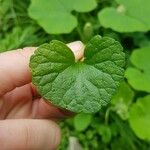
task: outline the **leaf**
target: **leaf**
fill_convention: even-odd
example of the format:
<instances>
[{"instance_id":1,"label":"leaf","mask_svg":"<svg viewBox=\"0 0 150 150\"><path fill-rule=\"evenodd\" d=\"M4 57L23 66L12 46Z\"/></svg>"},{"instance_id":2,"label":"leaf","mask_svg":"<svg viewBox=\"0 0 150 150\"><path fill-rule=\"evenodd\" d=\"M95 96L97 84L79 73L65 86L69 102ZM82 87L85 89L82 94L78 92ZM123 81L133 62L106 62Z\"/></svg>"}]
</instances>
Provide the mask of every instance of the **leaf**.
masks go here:
<instances>
[{"instance_id":1,"label":"leaf","mask_svg":"<svg viewBox=\"0 0 150 150\"><path fill-rule=\"evenodd\" d=\"M135 66L131 67L130 67L126 70L125 75L128 80L129 83L134 89L142 91L150 92L150 65L149 61L150 55L150 47L145 47L147 48L142 48L134 50L132 54L130 59L132 63Z\"/></svg>"},{"instance_id":2,"label":"leaf","mask_svg":"<svg viewBox=\"0 0 150 150\"><path fill-rule=\"evenodd\" d=\"M50 101L55 105L69 110L74 112L93 113L98 111L102 106L107 104L110 100L112 96L116 91L118 87L121 80L123 79L124 71L123 67L125 62L125 56L122 51L122 47L119 42L107 37L102 38L98 36L93 37L86 46L84 52L84 61L76 61L73 53L65 44L59 41L54 40L49 43L51 44L44 44L39 47L31 58L30 62L30 66L32 71L32 81L37 87L40 94L46 99Z\"/></svg>"},{"instance_id":3,"label":"leaf","mask_svg":"<svg viewBox=\"0 0 150 150\"><path fill-rule=\"evenodd\" d=\"M115 105L119 103L119 102L123 102L124 104L129 105L131 103L134 96L134 92L133 91L128 84L124 81L120 84L120 86L117 92L113 97L111 101L111 103Z\"/></svg>"},{"instance_id":4,"label":"leaf","mask_svg":"<svg viewBox=\"0 0 150 150\"><path fill-rule=\"evenodd\" d=\"M89 128L86 132L85 137L86 135L86 139L91 140L96 136L96 130L91 129L91 131ZM92 122L93 124L93 119ZM92 117L93 117L93 116L92 115Z\"/></svg>"},{"instance_id":5,"label":"leaf","mask_svg":"<svg viewBox=\"0 0 150 150\"><path fill-rule=\"evenodd\" d=\"M114 95L111 101L111 103L115 106L115 110L118 115L124 120L126 120L128 117L128 110L129 106L131 103L134 96L134 93L130 87L126 82L122 82L120 85L120 86L117 93Z\"/></svg>"},{"instance_id":6,"label":"leaf","mask_svg":"<svg viewBox=\"0 0 150 150\"><path fill-rule=\"evenodd\" d=\"M77 131L85 131L86 129L90 124L92 120L92 115L88 114L86 114L80 113L82 114L77 114L74 118L74 126Z\"/></svg>"},{"instance_id":7,"label":"leaf","mask_svg":"<svg viewBox=\"0 0 150 150\"><path fill-rule=\"evenodd\" d=\"M150 10L150 1L148 0L116 0L116 2L120 5L116 8L112 7L105 8L97 14L100 22L102 26L106 28L110 28L116 31L121 32L131 32L140 31L145 32L149 30L150 30L150 16L149 18Z\"/></svg>"},{"instance_id":8,"label":"leaf","mask_svg":"<svg viewBox=\"0 0 150 150\"><path fill-rule=\"evenodd\" d=\"M109 127L110 126L103 125L99 125L99 129L98 132L102 137L102 141L105 143L109 143L111 139L111 135L112 137L111 132L111 131Z\"/></svg>"},{"instance_id":9,"label":"leaf","mask_svg":"<svg viewBox=\"0 0 150 150\"><path fill-rule=\"evenodd\" d=\"M44 30L48 33L54 34L67 33L71 32L77 25L77 21L76 17L72 14L72 11L83 12L88 12L94 9L97 5L95 0L74 0L76 1L68 0L31 0L31 2L30 6L28 10L29 16L37 21L40 26L44 28Z\"/></svg>"},{"instance_id":10,"label":"leaf","mask_svg":"<svg viewBox=\"0 0 150 150\"><path fill-rule=\"evenodd\" d=\"M130 111L129 120L130 125L133 130L138 137L144 140L146 140L150 141L150 127L149 129L150 125L150 95L147 95L147 96L140 98L137 99L136 103L133 104Z\"/></svg>"}]
</instances>

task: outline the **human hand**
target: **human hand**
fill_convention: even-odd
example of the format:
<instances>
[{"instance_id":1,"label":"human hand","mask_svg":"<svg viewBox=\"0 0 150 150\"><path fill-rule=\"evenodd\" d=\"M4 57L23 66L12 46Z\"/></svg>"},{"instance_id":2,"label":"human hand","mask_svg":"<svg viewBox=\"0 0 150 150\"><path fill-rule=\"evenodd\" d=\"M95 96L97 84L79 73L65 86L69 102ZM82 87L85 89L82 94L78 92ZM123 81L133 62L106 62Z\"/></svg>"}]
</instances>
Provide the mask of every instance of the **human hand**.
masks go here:
<instances>
[{"instance_id":1,"label":"human hand","mask_svg":"<svg viewBox=\"0 0 150 150\"><path fill-rule=\"evenodd\" d=\"M0 150L18 150L22 149L29 150L39 149L44 150L56 149L60 141L60 130L56 123L50 120L55 120L63 118L70 114L67 112L55 107L51 104L46 102L40 97L31 81L31 75L29 67L29 61L30 57L34 52L35 48L31 47L30 48L26 48L8 52L0 53ZM76 59L80 59L83 55L83 51L84 47L81 42L77 41L69 44L68 45L75 54Z\"/></svg>"}]
</instances>

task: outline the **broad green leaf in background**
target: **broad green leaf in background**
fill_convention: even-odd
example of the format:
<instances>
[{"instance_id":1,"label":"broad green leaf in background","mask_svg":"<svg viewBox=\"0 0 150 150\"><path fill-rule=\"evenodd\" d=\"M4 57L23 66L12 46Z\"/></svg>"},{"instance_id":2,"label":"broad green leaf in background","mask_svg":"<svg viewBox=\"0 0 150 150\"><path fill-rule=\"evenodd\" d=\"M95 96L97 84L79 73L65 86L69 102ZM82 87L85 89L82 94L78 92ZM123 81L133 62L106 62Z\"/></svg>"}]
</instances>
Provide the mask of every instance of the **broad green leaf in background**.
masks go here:
<instances>
[{"instance_id":1,"label":"broad green leaf in background","mask_svg":"<svg viewBox=\"0 0 150 150\"><path fill-rule=\"evenodd\" d=\"M142 48L134 50L132 54L130 59L132 64L135 66L127 68L126 73L125 71L125 76L127 79L129 83L134 89L143 91L150 92L150 47L145 47L147 48Z\"/></svg>"},{"instance_id":2,"label":"broad green leaf in background","mask_svg":"<svg viewBox=\"0 0 150 150\"><path fill-rule=\"evenodd\" d=\"M150 141L150 95L148 95L142 98L138 98L136 102L136 103L133 104L130 111L129 116L129 122L131 127L135 133L138 137L144 140L146 140Z\"/></svg>"},{"instance_id":3,"label":"broad green leaf in background","mask_svg":"<svg viewBox=\"0 0 150 150\"><path fill-rule=\"evenodd\" d=\"M115 110L120 117L124 120L128 118L128 110L129 106L131 103L134 96L134 93L130 87L126 82L122 82L120 85L118 92L114 95L111 101L111 103L115 106Z\"/></svg>"},{"instance_id":4,"label":"broad green leaf in background","mask_svg":"<svg viewBox=\"0 0 150 150\"><path fill-rule=\"evenodd\" d=\"M150 0L116 0L119 6L117 8L111 7L105 8L97 14L101 25L106 28L110 28L116 31L121 32L130 32L141 31L145 32L149 30L150 30L150 16L149 18L150 10Z\"/></svg>"},{"instance_id":5,"label":"broad green leaf in background","mask_svg":"<svg viewBox=\"0 0 150 150\"><path fill-rule=\"evenodd\" d=\"M80 113L82 114L77 114L74 118L74 126L77 131L82 131L86 130L86 129L90 124L92 120L92 115L88 114L86 114Z\"/></svg>"},{"instance_id":6,"label":"broad green leaf in background","mask_svg":"<svg viewBox=\"0 0 150 150\"><path fill-rule=\"evenodd\" d=\"M29 16L37 21L40 26L44 28L44 30L48 33L54 34L67 33L71 32L77 25L77 21L76 17L72 14L72 11L83 12L88 12L94 9L97 5L95 0L31 0L31 4L28 10L29 14Z\"/></svg>"},{"instance_id":7,"label":"broad green leaf in background","mask_svg":"<svg viewBox=\"0 0 150 150\"><path fill-rule=\"evenodd\" d=\"M84 59L76 61L73 52L63 43L59 41L53 40L48 44L44 44L40 46L35 52L30 61L30 65L32 72L32 82L36 85L38 89L40 94L46 99L50 101L55 105L69 110L75 112L92 113L96 112L101 109L101 107L107 104L118 88L120 82L123 78L124 74L125 55L122 51L122 47L120 43L111 38L106 37L94 36L89 42L86 46L84 52Z\"/></svg>"}]
</instances>

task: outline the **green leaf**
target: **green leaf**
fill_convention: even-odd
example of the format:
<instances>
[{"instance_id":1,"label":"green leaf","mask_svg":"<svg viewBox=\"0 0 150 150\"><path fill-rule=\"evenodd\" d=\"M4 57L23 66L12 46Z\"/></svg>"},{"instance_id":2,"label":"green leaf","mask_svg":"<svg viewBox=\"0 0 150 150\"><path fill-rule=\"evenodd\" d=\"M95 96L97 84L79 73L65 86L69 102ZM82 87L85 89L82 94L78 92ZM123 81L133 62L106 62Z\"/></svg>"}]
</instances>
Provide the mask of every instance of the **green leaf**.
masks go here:
<instances>
[{"instance_id":1,"label":"green leaf","mask_svg":"<svg viewBox=\"0 0 150 150\"><path fill-rule=\"evenodd\" d=\"M96 130L90 129L92 130L88 129L86 132L85 137L86 135L86 139L91 140L96 136ZM93 119L92 122L93 124Z\"/></svg>"},{"instance_id":2,"label":"green leaf","mask_svg":"<svg viewBox=\"0 0 150 150\"><path fill-rule=\"evenodd\" d=\"M74 126L77 131L85 131L86 129L90 124L92 120L92 115L88 114L84 114L83 113L76 115L74 118Z\"/></svg>"},{"instance_id":3,"label":"green leaf","mask_svg":"<svg viewBox=\"0 0 150 150\"><path fill-rule=\"evenodd\" d=\"M131 103L134 96L134 92L133 91L128 84L124 81L120 84L120 86L117 92L113 97L111 101L111 102L113 105L117 105L119 102L123 102L124 104L129 105Z\"/></svg>"},{"instance_id":4,"label":"green leaf","mask_svg":"<svg viewBox=\"0 0 150 150\"><path fill-rule=\"evenodd\" d=\"M135 67L130 67L126 70L125 75L128 80L129 83L134 89L143 91L150 92L150 65L149 61L150 55L150 47L145 47L147 48L142 48L134 50L132 54L130 59L132 63L134 66Z\"/></svg>"},{"instance_id":5,"label":"green leaf","mask_svg":"<svg viewBox=\"0 0 150 150\"><path fill-rule=\"evenodd\" d=\"M150 30L150 16L149 18L150 10L150 1L148 0L116 0L116 2L120 5L116 8L110 7L104 9L98 13L98 17L100 22L102 26L106 28L110 28L116 31L121 32L130 32L141 31L145 32L149 30Z\"/></svg>"},{"instance_id":6,"label":"green leaf","mask_svg":"<svg viewBox=\"0 0 150 150\"><path fill-rule=\"evenodd\" d=\"M120 85L118 92L114 95L111 101L111 103L115 106L115 110L118 115L124 120L126 120L128 117L128 110L129 106L131 103L134 96L134 93L130 87L126 82L122 82Z\"/></svg>"},{"instance_id":7,"label":"green leaf","mask_svg":"<svg viewBox=\"0 0 150 150\"><path fill-rule=\"evenodd\" d=\"M48 33L54 34L67 33L71 32L77 25L77 21L76 17L72 14L72 11L83 12L88 12L94 9L97 5L95 0L74 0L76 1L68 0L31 0L31 2L30 6L28 10L29 16L37 21L40 26L44 28L44 30Z\"/></svg>"},{"instance_id":8,"label":"green leaf","mask_svg":"<svg viewBox=\"0 0 150 150\"><path fill-rule=\"evenodd\" d=\"M138 98L136 102L136 103L133 104L130 111L129 120L130 125L133 130L138 137L144 140L146 140L150 141L150 127L149 129L150 125L150 95L148 95L142 98Z\"/></svg>"},{"instance_id":9,"label":"green leaf","mask_svg":"<svg viewBox=\"0 0 150 150\"><path fill-rule=\"evenodd\" d=\"M32 79L33 83L37 86L39 93L46 99L50 101L55 105L69 110L74 112L93 113L98 111L102 106L107 104L110 100L112 96L116 91L118 87L121 80L123 79L124 71L123 67L125 62L125 55L122 51L122 47L120 43L111 38L106 37L102 38L98 36L93 37L86 46L84 52L84 61L76 61L73 52L63 43L59 41L54 40L49 43L51 44L44 44L39 47L31 58L30 65L32 72Z\"/></svg>"},{"instance_id":10,"label":"green leaf","mask_svg":"<svg viewBox=\"0 0 150 150\"><path fill-rule=\"evenodd\" d=\"M102 137L102 141L105 143L109 143L111 139L111 131L109 127L110 126L103 125L99 125L99 129L98 132Z\"/></svg>"}]
</instances>

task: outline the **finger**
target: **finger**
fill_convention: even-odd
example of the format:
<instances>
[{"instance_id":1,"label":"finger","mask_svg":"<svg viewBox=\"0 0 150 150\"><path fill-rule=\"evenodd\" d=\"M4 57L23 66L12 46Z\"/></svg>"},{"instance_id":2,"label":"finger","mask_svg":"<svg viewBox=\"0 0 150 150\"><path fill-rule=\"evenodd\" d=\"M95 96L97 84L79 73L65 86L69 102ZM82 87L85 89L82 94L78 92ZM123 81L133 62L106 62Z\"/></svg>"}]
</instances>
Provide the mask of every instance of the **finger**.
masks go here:
<instances>
[{"instance_id":1,"label":"finger","mask_svg":"<svg viewBox=\"0 0 150 150\"><path fill-rule=\"evenodd\" d=\"M31 84L27 84L27 85L17 88L16 88L10 92L9 92L3 96L3 99L1 100L2 104L0 108L0 119L15 119L24 118L44 119L62 119L67 117L73 115L73 113L61 109L54 106L50 103L47 102L41 98L36 94L36 90L34 86ZM35 98L34 100L32 99Z\"/></svg>"},{"instance_id":2,"label":"finger","mask_svg":"<svg viewBox=\"0 0 150 150\"><path fill-rule=\"evenodd\" d=\"M36 48L26 48L22 50L21 49L14 51L7 52L3 53L0 54L0 77L1 81L0 86L0 96L1 96L7 92L10 91L19 86L21 86L30 82L31 82L31 75L30 70L28 66L29 66L29 61L30 57L33 53L35 49Z\"/></svg>"},{"instance_id":3,"label":"finger","mask_svg":"<svg viewBox=\"0 0 150 150\"><path fill-rule=\"evenodd\" d=\"M1 96L17 87L19 87L31 82L31 73L29 67L29 61L30 57L34 52L35 48L24 48L23 50L19 50L2 53L0 55L0 77L1 81L0 88L0 96ZM77 59L80 55L79 54L80 49L78 52L77 49L79 48L83 49L83 44L80 42L74 42L71 44L70 42L69 47L72 49L76 49L75 52L75 57L77 57ZM81 51L82 53L82 50Z\"/></svg>"},{"instance_id":4,"label":"finger","mask_svg":"<svg viewBox=\"0 0 150 150\"><path fill-rule=\"evenodd\" d=\"M15 150L19 149L34 150L34 149L39 150L52 150L56 149L60 141L60 130L58 126L54 122L46 120L32 120L23 119L19 120L10 120L0 121L0 142L1 150Z\"/></svg>"}]
</instances>

